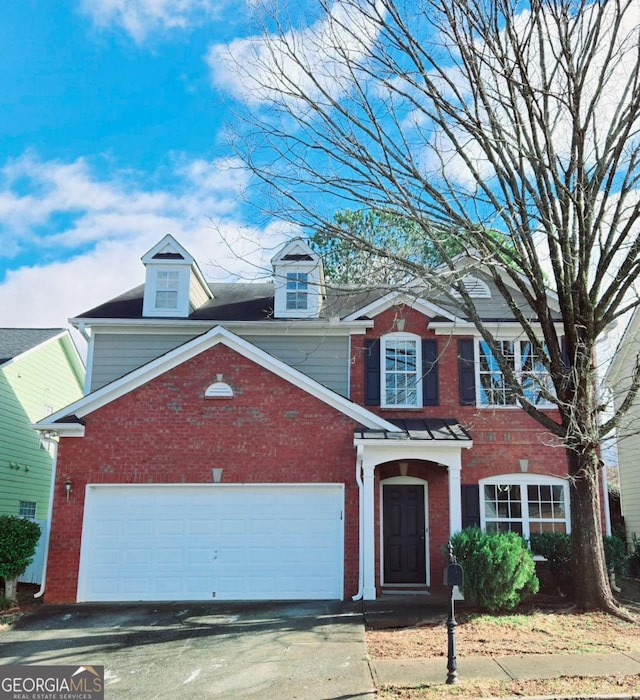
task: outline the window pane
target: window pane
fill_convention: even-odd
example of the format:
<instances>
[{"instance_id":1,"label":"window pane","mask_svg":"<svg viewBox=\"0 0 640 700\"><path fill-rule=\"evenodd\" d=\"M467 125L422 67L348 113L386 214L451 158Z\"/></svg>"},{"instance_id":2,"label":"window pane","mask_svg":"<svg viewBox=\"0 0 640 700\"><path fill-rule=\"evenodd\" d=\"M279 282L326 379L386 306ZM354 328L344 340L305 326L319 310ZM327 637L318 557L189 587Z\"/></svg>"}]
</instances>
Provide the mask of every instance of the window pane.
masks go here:
<instances>
[{"instance_id":1,"label":"window pane","mask_svg":"<svg viewBox=\"0 0 640 700\"><path fill-rule=\"evenodd\" d=\"M19 501L19 517L29 518L34 519L36 515L36 509L37 503L35 502Z\"/></svg>"},{"instance_id":2,"label":"window pane","mask_svg":"<svg viewBox=\"0 0 640 700\"><path fill-rule=\"evenodd\" d=\"M386 405L409 406L418 406L418 383L419 379L417 369L418 362L416 341L408 339L399 339L389 338L384 342L385 392Z\"/></svg>"},{"instance_id":3,"label":"window pane","mask_svg":"<svg viewBox=\"0 0 640 700\"><path fill-rule=\"evenodd\" d=\"M522 534L523 529L522 522L521 492L520 486L512 484L484 485L484 500L485 528L487 532L507 532L512 531Z\"/></svg>"},{"instance_id":4,"label":"window pane","mask_svg":"<svg viewBox=\"0 0 640 700\"><path fill-rule=\"evenodd\" d=\"M287 291L286 296L286 308L292 310L304 310L308 308L308 273L287 273L286 287Z\"/></svg>"},{"instance_id":5,"label":"window pane","mask_svg":"<svg viewBox=\"0 0 640 700\"><path fill-rule=\"evenodd\" d=\"M515 405L515 396L511 390L506 387L504 376L493 353L485 341L480 341L479 346L479 359L480 400L482 405ZM513 341L499 341L498 345L509 365L515 368L514 345Z\"/></svg>"},{"instance_id":6,"label":"window pane","mask_svg":"<svg viewBox=\"0 0 640 700\"><path fill-rule=\"evenodd\" d=\"M535 404L544 404L549 402L544 393L553 394L553 387L548 370L542 358L534 352L530 341L520 341L520 362L521 380L525 395L529 401Z\"/></svg>"},{"instance_id":7,"label":"window pane","mask_svg":"<svg viewBox=\"0 0 640 700\"><path fill-rule=\"evenodd\" d=\"M177 308L179 277L178 271L158 271L156 278L156 308L161 309L173 309Z\"/></svg>"}]
</instances>

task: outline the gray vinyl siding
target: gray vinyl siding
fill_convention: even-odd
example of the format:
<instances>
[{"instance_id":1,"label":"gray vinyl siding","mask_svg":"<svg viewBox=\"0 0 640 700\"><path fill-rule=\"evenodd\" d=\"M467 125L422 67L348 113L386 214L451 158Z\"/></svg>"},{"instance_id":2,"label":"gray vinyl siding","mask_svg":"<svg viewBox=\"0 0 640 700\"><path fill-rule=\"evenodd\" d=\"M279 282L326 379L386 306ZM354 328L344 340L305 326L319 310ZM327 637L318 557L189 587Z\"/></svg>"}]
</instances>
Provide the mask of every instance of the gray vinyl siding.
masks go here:
<instances>
[{"instance_id":1,"label":"gray vinyl siding","mask_svg":"<svg viewBox=\"0 0 640 700\"><path fill-rule=\"evenodd\" d=\"M487 284L491 292L491 298L473 298L474 305L480 317L489 320L500 320L511 321L515 320L513 315L506 302L496 287L492 280L481 275L475 275ZM512 296L517 305L525 314L532 321L536 320L537 316L525 300L524 295L511 286L510 291ZM450 299L450 298L441 297L435 298L433 302L454 314L464 318L466 315L465 311L456 303Z\"/></svg>"},{"instance_id":2,"label":"gray vinyl siding","mask_svg":"<svg viewBox=\"0 0 640 700\"><path fill-rule=\"evenodd\" d=\"M97 333L94 338L92 362L91 392L117 379L181 345L198 334L111 334Z\"/></svg>"},{"instance_id":3,"label":"gray vinyl siding","mask_svg":"<svg viewBox=\"0 0 640 700\"><path fill-rule=\"evenodd\" d=\"M349 358L349 338L345 336L313 336L243 336L250 342L341 395L348 398L349 392L348 384Z\"/></svg>"},{"instance_id":4,"label":"gray vinyl siding","mask_svg":"<svg viewBox=\"0 0 640 700\"><path fill-rule=\"evenodd\" d=\"M274 356L343 396L348 396L349 337L321 336L316 337L287 335L282 336L246 335L245 339ZM164 354L193 338L198 334L109 334L97 333L94 339L91 392Z\"/></svg>"}]
</instances>

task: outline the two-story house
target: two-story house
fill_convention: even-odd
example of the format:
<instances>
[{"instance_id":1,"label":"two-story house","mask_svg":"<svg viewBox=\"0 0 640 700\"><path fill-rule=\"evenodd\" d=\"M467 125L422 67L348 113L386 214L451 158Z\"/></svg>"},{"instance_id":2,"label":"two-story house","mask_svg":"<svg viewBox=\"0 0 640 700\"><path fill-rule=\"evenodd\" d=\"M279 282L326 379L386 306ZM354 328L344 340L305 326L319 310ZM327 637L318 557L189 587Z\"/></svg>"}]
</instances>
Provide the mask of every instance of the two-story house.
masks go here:
<instances>
[{"instance_id":1,"label":"two-story house","mask_svg":"<svg viewBox=\"0 0 640 700\"><path fill-rule=\"evenodd\" d=\"M632 552L640 539L640 470L637 463L640 446L640 397L636 397L627 414L622 420L616 431L616 444L618 460L620 487L621 508L625 526L627 546ZM616 408L623 403L630 388L637 366L640 347L640 309L636 309L631 316L613 355L606 377L607 384Z\"/></svg>"},{"instance_id":2,"label":"two-story house","mask_svg":"<svg viewBox=\"0 0 640 700\"><path fill-rule=\"evenodd\" d=\"M38 434L31 427L32 423L83 396L84 365L68 330L59 328L0 328L0 514L24 517L37 521L43 534L47 532L50 512L53 454L53 445L46 434ZM40 583L42 579L46 536L42 535L33 562L19 579L24 582Z\"/></svg>"},{"instance_id":3,"label":"two-story house","mask_svg":"<svg viewBox=\"0 0 640 700\"><path fill-rule=\"evenodd\" d=\"M432 298L419 291L396 293L333 288L325 283L321 258L301 239L293 240L274 257L271 283L207 283L193 257L169 235L142 257L146 272L144 284L71 320L89 339L87 395L39 424L39 430L55 431L59 437L54 512L45 596L47 601L316 599L373 598L387 591L428 591L441 588L446 544L451 534L472 523L492 531L515 530L527 538L532 531L569 531L569 495L564 450L514 403L491 352L451 297ZM489 279L479 272L464 280L480 311L505 346L518 374L545 382L540 363Z\"/></svg>"}]
</instances>

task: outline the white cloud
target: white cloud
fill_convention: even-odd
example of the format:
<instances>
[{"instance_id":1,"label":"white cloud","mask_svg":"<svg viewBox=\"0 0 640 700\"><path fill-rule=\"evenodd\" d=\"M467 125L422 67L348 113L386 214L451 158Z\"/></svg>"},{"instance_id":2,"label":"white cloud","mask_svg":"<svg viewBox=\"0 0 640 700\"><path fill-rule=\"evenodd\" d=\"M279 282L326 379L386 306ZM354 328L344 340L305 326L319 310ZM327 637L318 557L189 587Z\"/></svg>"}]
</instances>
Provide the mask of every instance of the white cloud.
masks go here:
<instances>
[{"instance_id":1,"label":"white cloud","mask_svg":"<svg viewBox=\"0 0 640 700\"><path fill-rule=\"evenodd\" d=\"M68 163L41 161L31 153L0 168L0 252L9 260L7 276L0 284L0 326L65 326L67 318L79 314L141 283L145 277L140 257L168 232L174 235L199 261L206 277L221 282L235 277L254 278L264 275L274 250L291 231L273 223L262 229L246 227L242 222L241 195L248 181L243 171L197 160L180 162L175 169L176 179L172 188L144 190L128 172L117 171L106 177L99 177L89 161L81 159ZM10 262L29 258L29 264Z\"/></svg>"},{"instance_id":2,"label":"white cloud","mask_svg":"<svg viewBox=\"0 0 640 700\"><path fill-rule=\"evenodd\" d=\"M200 24L207 18L218 17L224 5L223 0L82 0L81 9L89 15L97 26L104 27L119 25L138 43L142 43L150 34L173 29L183 29Z\"/></svg>"},{"instance_id":3,"label":"white cloud","mask_svg":"<svg viewBox=\"0 0 640 700\"><path fill-rule=\"evenodd\" d=\"M256 105L264 101L295 101L302 96L313 98L325 93L335 97L349 90L352 82L351 68L371 52L371 46L378 35L379 25L373 20L374 10L359 7L358 2L335 2L323 18L300 30L281 30L280 34L265 34L210 46L206 58L215 85L249 104ZM383 7L376 7L377 12L384 16Z\"/></svg>"}]
</instances>

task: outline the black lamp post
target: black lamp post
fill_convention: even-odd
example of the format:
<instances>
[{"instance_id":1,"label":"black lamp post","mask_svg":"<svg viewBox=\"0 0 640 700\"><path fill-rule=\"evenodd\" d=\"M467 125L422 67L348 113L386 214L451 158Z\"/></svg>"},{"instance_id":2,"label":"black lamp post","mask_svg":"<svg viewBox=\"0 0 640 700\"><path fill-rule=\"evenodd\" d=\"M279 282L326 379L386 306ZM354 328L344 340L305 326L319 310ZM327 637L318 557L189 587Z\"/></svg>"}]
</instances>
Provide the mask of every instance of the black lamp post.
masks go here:
<instances>
[{"instance_id":1,"label":"black lamp post","mask_svg":"<svg viewBox=\"0 0 640 700\"><path fill-rule=\"evenodd\" d=\"M456 649L455 628L457 624L454 611L454 587L463 585L464 574L461 566L457 563L451 542L448 542L448 553L449 563L444 572L444 584L450 587L449 603L447 623L448 649L447 677L446 684L458 684L458 679Z\"/></svg>"}]
</instances>

